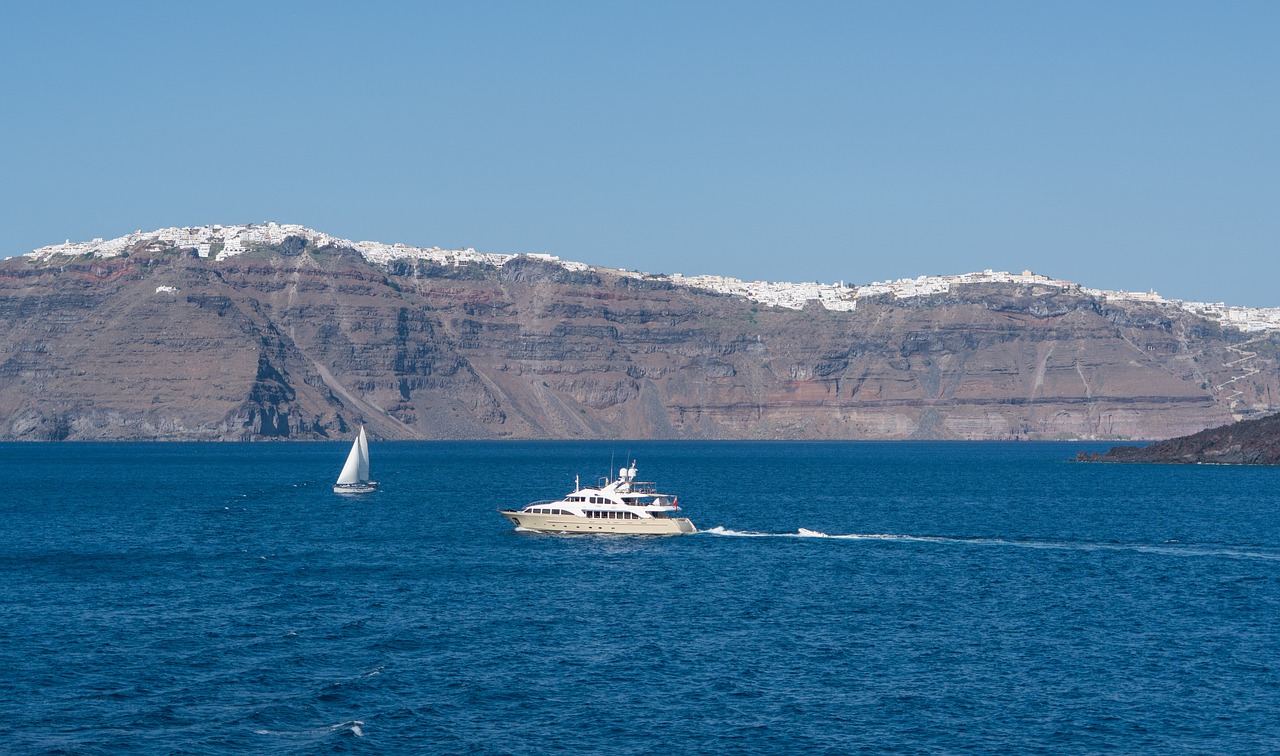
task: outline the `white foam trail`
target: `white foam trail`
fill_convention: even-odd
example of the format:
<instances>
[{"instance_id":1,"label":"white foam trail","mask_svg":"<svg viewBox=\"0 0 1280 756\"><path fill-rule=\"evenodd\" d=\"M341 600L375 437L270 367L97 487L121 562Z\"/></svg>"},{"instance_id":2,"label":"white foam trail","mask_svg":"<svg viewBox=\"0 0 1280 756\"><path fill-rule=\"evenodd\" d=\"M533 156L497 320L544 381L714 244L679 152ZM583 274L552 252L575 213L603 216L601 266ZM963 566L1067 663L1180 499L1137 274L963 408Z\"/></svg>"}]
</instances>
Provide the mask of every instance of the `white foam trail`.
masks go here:
<instances>
[{"instance_id":1,"label":"white foam trail","mask_svg":"<svg viewBox=\"0 0 1280 756\"><path fill-rule=\"evenodd\" d=\"M360 720L352 720L333 725L328 728L328 732L334 733L348 730L358 737L363 737L363 732L361 728L364 722Z\"/></svg>"},{"instance_id":2,"label":"white foam trail","mask_svg":"<svg viewBox=\"0 0 1280 756\"><path fill-rule=\"evenodd\" d=\"M358 737L363 737L364 733L361 726L365 724L362 720L348 720L348 721L312 730L290 731L262 729L253 730L254 734L280 736L299 739L310 739L319 736L325 736L347 731Z\"/></svg>"},{"instance_id":3,"label":"white foam trail","mask_svg":"<svg viewBox=\"0 0 1280 756\"><path fill-rule=\"evenodd\" d=\"M1092 551L1129 551L1174 556L1218 556L1265 560L1280 560L1280 553L1256 551L1228 547L1075 542L1033 541L1018 541L1002 539L928 536L917 536L898 534L831 534L800 527L796 533L774 533L730 530L720 525L702 532L709 535L739 537L768 538L821 538L837 540L874 540L988 546L1002 546L1037 549Z\"/></svg>"}]
</instances>

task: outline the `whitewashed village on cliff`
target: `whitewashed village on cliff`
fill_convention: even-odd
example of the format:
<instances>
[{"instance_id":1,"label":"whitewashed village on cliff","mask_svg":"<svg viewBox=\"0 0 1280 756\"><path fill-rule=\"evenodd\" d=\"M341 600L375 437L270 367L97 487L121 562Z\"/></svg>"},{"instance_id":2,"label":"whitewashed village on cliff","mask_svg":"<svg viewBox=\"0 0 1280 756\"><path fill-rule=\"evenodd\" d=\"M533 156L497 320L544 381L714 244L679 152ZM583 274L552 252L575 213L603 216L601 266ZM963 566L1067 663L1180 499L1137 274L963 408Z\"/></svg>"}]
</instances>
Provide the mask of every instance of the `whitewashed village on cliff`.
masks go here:
<instances>
[{"instance_id":1,"label":"whitewashed village on cliff","mask_svg":"<svg viewBox=\"0 0 1280 756\"><path fill-rule=\"evenodd\" d=\"M862 285L753 281L713 275L653 274L637 271L609 269L616 275L643 278L663 278L674 284L742 297L766 306L801 309L814 300L832 311L854 311L860 298L890 296L901 299L946 293L954 285L986 283L1029 284L1058 288L1112 301L1169 304L1244 332L1280 332L1280 308L1253 308L1164 298L1154 292L1135 292L1094 289L1027 271L1013 273L989 270L953 275L922 276ZM454 250L342 239L295 224L205 225L138 232L110 240L97 239L47 246L28 253L32 259L45 260L58 256L118 257L138 247L155 249L193 249L199 257L212 257L219 261L244 253L257 246L276 244L291 236L305 238L313 247L336 246L354 248L368 261L380 265L403 259L421 260L447 266L471 264L499 267L519 257L550 261L570 271L588 271L592 266L540 253L518 255L478 252L471 248Z\"/></svg>"}]
</instances>

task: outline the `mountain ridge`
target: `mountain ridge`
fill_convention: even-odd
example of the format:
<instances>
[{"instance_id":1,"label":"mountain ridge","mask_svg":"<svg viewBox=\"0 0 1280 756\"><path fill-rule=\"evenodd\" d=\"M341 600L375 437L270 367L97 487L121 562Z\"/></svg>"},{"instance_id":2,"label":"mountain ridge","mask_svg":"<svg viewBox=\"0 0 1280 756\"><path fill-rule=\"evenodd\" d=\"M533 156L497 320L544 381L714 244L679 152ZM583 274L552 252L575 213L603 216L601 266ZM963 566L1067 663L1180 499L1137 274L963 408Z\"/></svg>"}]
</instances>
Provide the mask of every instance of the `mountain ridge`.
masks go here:
<instances>
[{"instance_id":1,"label":"mountain ridge","mask_svg":"<svg viewBox=\"0 0 1280 756\"><path fill-rule=\"evenodd\" d=\"M0 264L0 439L318 439L338 437L363 422L375 438L956 438L961 439L1166 438L1274 409L1280 336L1256 323L1213 318L1150 294L1126 298L1033 274L986 273L912 279L865 286L791 284L754 288L735 279L654 275L561 261L549 255L504 255L349 242L305 229L271 224L239 228L238 246L180 229L50 248Z\"/></svg>"},{"instance_id":2,"label":"mountain ridge","mask_svg":"<svg viewBox=\"0 0 1280 756\"><path fill-rule=\"evenodd\" d=\"M1280 331L1280 308L1231 307L1222 302L1213 303L1163 298L1154 292L1133 292L1090 288L1067 280L1048 277L1026 270L1019 274L991 270L951 275L923 276L859 285L783 282L749 281L718 275L651 274L635 270L615 269L567 260L545 253L483 253L471 248L451 249L372 241L351 241L296 224L260 224L171 227L148 232L139 231L114 239L49 245L27 253L23 256L46 262L56 256L106 258L129 255L130 251L176 249L192 251L197 257L212 257L219 262L263 246L288 250L290 246L343 247L355 250L370 263L386 267L400 261L426 260L439 265L458 267L475 265L498 268L513 260L524 258L552 262L573 273L599 269L621 275L668 280L676 285L740 296L764 304L801 310L808 301L816 301L828 309L853 310L858 298L889 295L899 299L945 292L952 286L976 283L1015 283L1050 286L1119 301L1171 303L1193 313L1249 331Z\"/></svg>"}]
</instances>

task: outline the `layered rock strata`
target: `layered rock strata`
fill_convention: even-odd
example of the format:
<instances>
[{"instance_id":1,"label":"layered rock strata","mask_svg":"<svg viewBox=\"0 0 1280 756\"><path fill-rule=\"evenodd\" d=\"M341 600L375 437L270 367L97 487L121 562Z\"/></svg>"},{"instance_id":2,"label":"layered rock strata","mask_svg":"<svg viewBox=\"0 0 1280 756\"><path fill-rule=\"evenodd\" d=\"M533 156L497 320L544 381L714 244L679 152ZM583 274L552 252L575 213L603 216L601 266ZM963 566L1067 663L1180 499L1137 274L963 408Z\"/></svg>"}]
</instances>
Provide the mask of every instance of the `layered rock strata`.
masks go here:
<instances>
[{"instance_id":1,"label":"layered rock strata","mask_svg":"<svg viewBox=\"0 0 1280 756\"><path fill-rule=\"evenodd\" d=\"M0 439L319 439L343 436L363 422L375 438L1000 439L1156 439L1182 435L1275 407L1277 336L1246 334L1161 303L1119 302L1059 287L1017 283L974 283L915 298L862 297L852 311L829 310L815 303L798 310L764 306L743 298L672 284L670 280L534 257L514 257L497 266L465 259L451 264L391 255L376 263L340 241L289 236L222 259L176 245L139 245L111 257L53 254L0 261Z\"/></svg>"}]
</instances>

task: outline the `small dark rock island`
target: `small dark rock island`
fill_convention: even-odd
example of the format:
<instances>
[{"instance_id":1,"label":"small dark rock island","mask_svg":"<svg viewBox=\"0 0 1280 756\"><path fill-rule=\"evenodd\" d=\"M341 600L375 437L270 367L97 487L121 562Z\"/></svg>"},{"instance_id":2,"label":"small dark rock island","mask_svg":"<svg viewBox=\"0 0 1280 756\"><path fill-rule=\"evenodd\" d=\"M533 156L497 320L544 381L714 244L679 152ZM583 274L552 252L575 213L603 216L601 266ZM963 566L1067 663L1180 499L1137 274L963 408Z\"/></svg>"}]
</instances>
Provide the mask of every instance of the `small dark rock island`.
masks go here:
<instances>
[{"instance_id":1,"label":"small dark rock island","mask_svg":"<svg viewBox=\"0 0 1280 756\"><path fill-rule=\"evenodd\" d=\"M1194 463L1272 465L1280 465L1280 413L1264 417L1246 420L1159 442L1145 447L1127 446L1115 447L1102 454L1079 453L1077 461L1172 463L1190 464Z\"/></svg>"}]
</instances>

